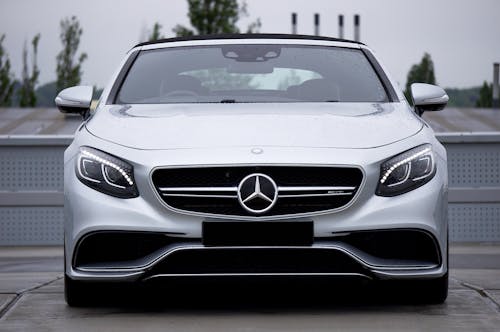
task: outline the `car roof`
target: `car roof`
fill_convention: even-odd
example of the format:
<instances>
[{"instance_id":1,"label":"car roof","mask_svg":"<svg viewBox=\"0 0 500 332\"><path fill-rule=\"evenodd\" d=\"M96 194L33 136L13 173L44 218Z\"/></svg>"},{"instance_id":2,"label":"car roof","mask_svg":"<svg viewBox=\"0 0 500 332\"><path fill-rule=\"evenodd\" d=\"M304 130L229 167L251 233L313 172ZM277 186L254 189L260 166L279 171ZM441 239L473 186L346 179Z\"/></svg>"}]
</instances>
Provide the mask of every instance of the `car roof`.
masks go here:
<instances>
[{"instance_id":1,"label":"car roof","mask_svg":"<svg viewBox=\"0 0 500 332\"><path fill-rule=\"evenodd\" d=\"M164 43L186 41L215 40L228 39L284 39L307 40L329 41L336 42L343 42L364 45L363 43L357 41L335 38L331 37L307 35L289 34L281 34L247 33L245 34L222 34L202 35L182 37L176 37L157 40L140 43L134 46L133 48L143 46Z\"/></svg>"}]
</instances>

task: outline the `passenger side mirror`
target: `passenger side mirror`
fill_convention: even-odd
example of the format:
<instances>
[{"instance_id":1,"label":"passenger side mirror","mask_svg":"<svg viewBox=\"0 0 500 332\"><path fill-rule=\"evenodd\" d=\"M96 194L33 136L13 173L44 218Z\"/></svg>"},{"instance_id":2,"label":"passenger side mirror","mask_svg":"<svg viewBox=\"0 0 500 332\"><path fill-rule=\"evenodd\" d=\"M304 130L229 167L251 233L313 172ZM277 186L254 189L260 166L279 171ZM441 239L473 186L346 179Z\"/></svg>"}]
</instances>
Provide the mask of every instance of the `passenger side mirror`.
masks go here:
<instances>
[{"instance_id":1,"label":"passenger side mirror","mask_svg":"<svg viewBox=\"0 0 500 332\"><path fill-rule=\"evenodd\" d=\"M440 87L433 85L421 83L415 83L411 85L411 93L415 110L417 114L422 115L426 111L439 111L445 108L449 99L447 93Z\"/></svg>"},{"instance_id":2,"label":"passenger side mirror","mask_svg":"<svg viewBox=\"0 0 500 332\"><path fill-rule=\"evenodd\" d=\"M91 105L93 93L93 86L75 86L63 90L59 93L55 99L55 103L59 110L63 113L68 113L79 114L85 118L89 111Z\"/></svg>"}]
</instances>

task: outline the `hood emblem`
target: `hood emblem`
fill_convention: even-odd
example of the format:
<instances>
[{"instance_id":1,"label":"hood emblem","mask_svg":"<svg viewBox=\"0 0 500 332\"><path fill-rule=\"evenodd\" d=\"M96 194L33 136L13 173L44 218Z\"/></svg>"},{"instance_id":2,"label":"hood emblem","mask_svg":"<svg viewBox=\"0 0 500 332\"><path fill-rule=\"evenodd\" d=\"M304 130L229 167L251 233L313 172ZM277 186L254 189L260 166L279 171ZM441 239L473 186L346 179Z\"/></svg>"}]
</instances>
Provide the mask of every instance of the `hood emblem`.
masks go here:
<instances>
[{"instance_id":1,"label":"hood emblem","mask_svg":"<svg viewBox=\"0 0 500 332\"><path fill-rule=\"evenodd\" d=\"M249 212L256 214L260 214L270 210L276 203L278 195L278 188L275 182L267 175L259 173L255 173L245 177L240 183L238 187L238 200L242 207Z\"/></svg>"},{"instance_id":2,"label":"hood emblem","mask_svg":"<svg viewBox=\"0 0 500 332\"><path fill-rule=\"evenodd\" d=\"M262 154L264 152L262 148L252 148L251 151L251 153L256 154Z\"/></svg>"}]
</instances>

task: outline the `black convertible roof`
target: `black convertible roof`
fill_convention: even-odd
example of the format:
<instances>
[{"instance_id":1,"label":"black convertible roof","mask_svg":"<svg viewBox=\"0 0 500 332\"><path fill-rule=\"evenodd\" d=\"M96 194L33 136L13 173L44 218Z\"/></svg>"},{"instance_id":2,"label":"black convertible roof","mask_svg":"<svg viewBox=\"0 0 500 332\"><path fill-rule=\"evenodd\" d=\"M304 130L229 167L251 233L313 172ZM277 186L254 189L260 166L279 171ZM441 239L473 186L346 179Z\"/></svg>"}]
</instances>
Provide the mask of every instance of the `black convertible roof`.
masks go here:
<instances>
[{"instance_id":1,"label":"black convertible roof","mask_svg":"<svg viewBox=\"0 0 500 332\"><path fill-rule=\"evenodd\" d=\"M245 34L224 34L202 35L193 36L185 37L178 37L163 39L147 42L140 43L134 46L135 47L171 42L186 41L206 40L227 39L287 39L310 40L330 41L337 42L346 42L359 44L364 45L363 43L355 41L322 36L305 35L289 34L280 34L249 33Z\"/></svg>"}]
</instances>

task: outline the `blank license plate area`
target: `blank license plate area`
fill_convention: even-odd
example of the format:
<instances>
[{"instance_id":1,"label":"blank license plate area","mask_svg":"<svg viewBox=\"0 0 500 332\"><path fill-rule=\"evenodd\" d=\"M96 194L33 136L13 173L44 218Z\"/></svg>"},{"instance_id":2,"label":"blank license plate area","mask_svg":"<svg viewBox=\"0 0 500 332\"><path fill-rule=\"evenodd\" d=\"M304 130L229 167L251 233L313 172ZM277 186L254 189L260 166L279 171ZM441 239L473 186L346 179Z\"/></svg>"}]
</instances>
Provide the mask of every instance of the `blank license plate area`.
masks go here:
<instances>
[{"instance_id":1,"label":"blank license plate area","mask_svg":"<svg viewBox=\"0 0 500 332\"><path fill-rule=\"evenodd\" d=\"M202 227L202 241L205 246L308 246L313 244L313 221L295 221L291 222L287 221L275 222L232 222L204 221Z\"/></svg>"}]
</instances>

